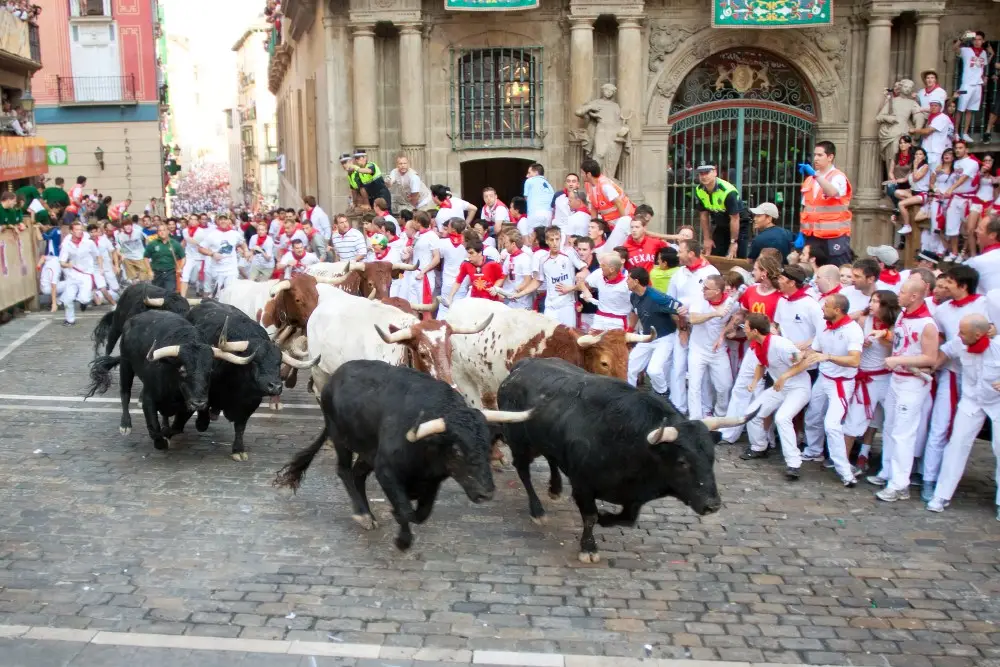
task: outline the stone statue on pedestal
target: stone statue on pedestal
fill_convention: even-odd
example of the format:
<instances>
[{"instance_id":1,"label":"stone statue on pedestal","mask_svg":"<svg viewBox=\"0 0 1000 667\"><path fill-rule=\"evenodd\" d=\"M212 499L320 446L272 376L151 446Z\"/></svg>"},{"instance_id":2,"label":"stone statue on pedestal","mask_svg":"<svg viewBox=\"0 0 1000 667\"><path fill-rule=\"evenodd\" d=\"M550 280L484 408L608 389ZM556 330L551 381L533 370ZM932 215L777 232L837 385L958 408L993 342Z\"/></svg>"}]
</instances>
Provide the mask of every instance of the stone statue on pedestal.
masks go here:
<instances>
[{"instance_id":1,"label":"stone statue on pedestal","mask_svg":"<svg viewBox=\"0 0 1000 667\"><path fill-rule=\"evenodd\" d=\"M889 178L893 177L893 170L899 149L899 138L924 125L924 116L920 111L919 104L913 97L914 83L908 79L897 81L891 91L887 90L885 94L885 101L876 117L881 155Z\"/></svg>"},{"instance_id":2,"label":"stone statue on pedestal","mask_svg":"<svg viewBox=\"0 0 1000 667\"><path fill-rule=\"evenodd\" d=\"M604 175L615 179L622 153L631 151L631 143L627 119L622 116L620 106L613 100L618 90L613 84L608 83L601 86L601 97L591 100L575 111L576 116L587 119L588 125L585 132L580 132L577 138L582 140L585 154L600 164Z\"/></svg>"}]
</instances>

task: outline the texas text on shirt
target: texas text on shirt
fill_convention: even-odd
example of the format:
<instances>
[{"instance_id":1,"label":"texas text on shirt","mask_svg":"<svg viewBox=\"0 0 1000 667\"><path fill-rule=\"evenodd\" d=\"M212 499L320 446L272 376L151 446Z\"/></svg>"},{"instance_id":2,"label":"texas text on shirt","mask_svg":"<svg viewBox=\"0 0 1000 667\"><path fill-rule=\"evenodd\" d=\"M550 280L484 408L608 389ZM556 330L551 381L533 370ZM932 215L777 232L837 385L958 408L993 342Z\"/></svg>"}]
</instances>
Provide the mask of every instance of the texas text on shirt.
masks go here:
<instances>
[{"instance_id":1,"label":"texas text on shirt","mask_svg":"<svg viewBox=\"0 0 1000 667\"><path fill-rule=\"evenodd\" d=\"M979 273L979 281L977 291L981 294L986 294L992 290L1000 288L1000 244L992 244L982 249L981 254L968 259L963 263L973 268Z\"/></svg>"}]
</instances>

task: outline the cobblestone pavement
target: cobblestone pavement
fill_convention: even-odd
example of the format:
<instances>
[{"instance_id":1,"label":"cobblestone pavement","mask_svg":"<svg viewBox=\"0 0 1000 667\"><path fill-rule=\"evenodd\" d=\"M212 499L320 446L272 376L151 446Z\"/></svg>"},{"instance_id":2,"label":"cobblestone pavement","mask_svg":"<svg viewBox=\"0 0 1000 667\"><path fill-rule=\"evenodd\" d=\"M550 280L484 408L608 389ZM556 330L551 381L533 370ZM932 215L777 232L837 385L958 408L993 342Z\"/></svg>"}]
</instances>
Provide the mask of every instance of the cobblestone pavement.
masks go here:
<instances>
[{"instance_id":1,"label":"cobblestone pavement","mask_svg":"<svg viewBox=\"0 0 1000 667\"><path fill-rule=\"evenodd\" d=\"M531 524L523 491L512 469L499 474L496 500L474 507L454 483L446 483L429 523L416 527L413 551L402 555L392 547L395 525L374 479L369 486L380 528L367 534L350 520L348 500L333 470L332 452L322 452L297 496L271 487L274 472L318 432L318 410L301 386L284 396L290 407L278 414L265 410L249 424L246 440L251 461L237 464L228 458L231 428L221 420L202 435L190 428L165 454L154 450L141 426L126 438L118 435L117 383L103 401L80 402L96 315L89 311L73 329L35 314L0 327L0 624L160 634L338 642L404 647L643 657L648 643L655 658L785 663L955 667L1000 665L1000 582L996 569L1000 527L993 517L993 457L980 442L953 507L942 514L929 514L918 500L880 505L867 487L847 490L815 463L794 486L784 482L779 460L741 462L735 447L719 448L717 472L725 506L717 515L700 518L672 499L650 504L634 529L597 529L603 560L598 566L577 563L580 520L571 502L545 500L551 520L544 528Z\"/></svg>"}]
</instances>

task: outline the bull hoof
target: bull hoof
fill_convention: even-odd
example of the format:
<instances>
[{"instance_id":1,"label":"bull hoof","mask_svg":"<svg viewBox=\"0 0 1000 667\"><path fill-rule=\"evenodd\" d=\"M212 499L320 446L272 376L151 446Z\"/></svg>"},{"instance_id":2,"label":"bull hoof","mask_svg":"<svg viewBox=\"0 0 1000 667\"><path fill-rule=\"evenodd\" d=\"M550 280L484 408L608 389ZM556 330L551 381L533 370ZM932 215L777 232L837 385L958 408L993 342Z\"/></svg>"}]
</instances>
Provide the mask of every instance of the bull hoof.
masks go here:
<instances>
[{"instance_id":1,"label":"bull hoof","mask_svg":"<svg viewBox=\"0 0 1000 667\"><path fill-rule=\"evenodd\" d=\"M597 552L579 552L578 558L581 563L591 564L595 564L600 562L600 554Z\"/></svg>"},{"instance_id":2,"label":"bull hoof","mask_svg":"<svg viewBox=\"0 0 1000 667\"><path fill-rule=\"evenodd\" d=\"M169 442L170 442L168 438L158 438L154 440L154 448L158 450L167 450L169 447Z\"/></svg>"},{"instance_id":3,"label":"bull hoof","mask_svg":"<svg viewBox=\"0 0 1000 667\"><path fill-rule=\"evenodd\" d=\"M555 492L550 490L548 493L549 498L554 501L562 501L563 497L561 492Z\"/></svg>"},{"instance_id":4,"label":"bull hoof","mask_svg":"<svg viewBox=\"0 0 1000 667\"><path fill-rule=\"evenodd\" d=\"M543 514L537 517L531 517L531 521L536 525L543 526L548 524L548 516Z\"/></svg>"},{"instance_id":5,"label":"bull hoof","mask_svg":"<svg viewBox=\"0 0 1000 667\"><path fill-rule=\"evenodd\" d=\"M407 551L412 545L413 539L412 535L400 535L395 538L394 543L398 550L403 551Z\"/></svg>"},{"instance_id":6,"label":"bull hoof","mask_svg":"<svg viewBox=\"0 0 1000 667\"><path fill-rule=\"evenodd\" d=\"M235 452L231 454L232 460L239 462L243 462L248 461L249 457L247 452Z\"/></svg>"},{"instance_id":7,"label":"bull hoof","mask_svg":"<svg viewBox=\"0 0 1000 667\"><path fill-rule=\"evenodd\" d=\"M359 524L364 530L369 531L375 529L378 525L373 516L369 514L363 515L358 515L356 514L351 516L352 520Z\"/></svg>"},{"instance_id":8,"label":"bull hoof","mask_svg":"<svg viewBox=\"0 0 1000 667\"><path fill-rule=\"evenodd\" d=\"M130 434L132 429L130 428L132 427L121 427L120 426L119 431L121 435L126 436Z\"/></svg>"}]
</instances>

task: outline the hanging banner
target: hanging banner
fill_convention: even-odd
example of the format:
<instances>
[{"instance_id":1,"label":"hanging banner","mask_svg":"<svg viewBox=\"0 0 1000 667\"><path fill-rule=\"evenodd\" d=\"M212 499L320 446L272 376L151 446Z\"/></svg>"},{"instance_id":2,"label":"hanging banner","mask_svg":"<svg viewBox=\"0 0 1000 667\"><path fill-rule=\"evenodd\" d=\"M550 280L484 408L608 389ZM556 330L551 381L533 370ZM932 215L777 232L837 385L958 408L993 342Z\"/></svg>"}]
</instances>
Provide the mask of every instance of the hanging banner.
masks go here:
<instances>
[{"instance_id":1,"label":"hanging banner","mask_svg":"<svg viewBox=\"0 0 1000 667\"><path fill-rule=\"evenodd\" d=\"M47 173L48 167L45 138L35 137L1 136L0 141L0 182L20 179Z\"/></svg>"},{"instance_id":2,"label":"hanging banner","mask_svg":"<svg viewBox=\"0 0 1000 667\"><path fill-rule=\"evenodd\" d=\"M539 4L539 0L445 0L445 9L456 11L514 11L534 9L538 8Z\"/></svg>"},{"instance_id":3,"label":"hanging banner","mask_svg":"<svg viewBox=\"0 0 1000 667\"><path fill-rule=\"evenodd\" d=\"M833 21L833 0L712 0L712 26L722 28L792 28L831 25Z\"/></svg>"}]
</instances>

